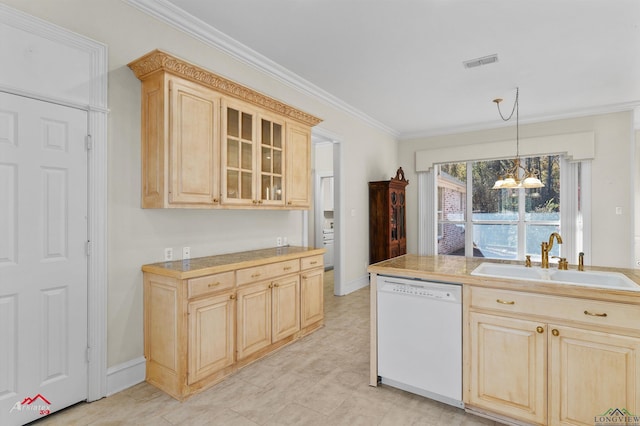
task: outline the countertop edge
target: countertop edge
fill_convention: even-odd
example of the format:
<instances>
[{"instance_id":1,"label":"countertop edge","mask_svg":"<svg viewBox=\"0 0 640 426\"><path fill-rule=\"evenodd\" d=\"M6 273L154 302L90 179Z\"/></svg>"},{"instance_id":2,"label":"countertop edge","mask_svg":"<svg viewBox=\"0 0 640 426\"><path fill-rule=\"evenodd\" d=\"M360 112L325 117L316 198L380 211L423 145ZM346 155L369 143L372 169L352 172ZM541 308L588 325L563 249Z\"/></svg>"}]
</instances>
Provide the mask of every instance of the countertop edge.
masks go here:
<instances>
[{"instance_id":1,"label":"countertop edge","mask_svg":"<svg viewBox=\"0 0 640 426\"><path fill-rule=\"evenodd\" d=\"M277 254L277 247L273 256L266 256L253 259L227 263L211 266L186 270L179 270L172 266L185 262L202 263L206 262L206 259L211 259L225 257L231 257L234 255L242 255L254 252L260 252L265 253L268 249L251 250L245 252L229 253L190 259L187 261L176 261L162 262L151 264L145 264L140 268L144 272L179 279L186 279L193 278L220 273L269 264L275 261L284 261L324 254L326 249L320 248L292 247L300 251L292 253L287 253Z\"/></svg>"},{"instance_id":2,"label":"countertop edge","mask_svg":"<svg viewBox=\"0 0 640 426\"><path fill-rule=\"evenodd\" d=\"M535 281L519 280L511 280L498 278L475 276L470 275L469 267L484 262L506 263L502 261L493 261L489 259L471 260L465 258L459 260L459 267L454 273L450 269L451 263L456 263L456 260L448 259L448 271L437 271L437 268L424 266L419 269L384 265L388 260L371 265L367 268L368 272L381 275L404 276L415 278L466 285L516 291L524 291L544 294L619 302L634 304L640 304L640 291L609 289L565 284L543 283ZM623 273L639 285L637 273L630 273L625 268L595 267L589 267L584 269L595 271L610 271ZM404 255L426 261L439 259L439 256L428 256Z\"/></svg>"}]
</instances>

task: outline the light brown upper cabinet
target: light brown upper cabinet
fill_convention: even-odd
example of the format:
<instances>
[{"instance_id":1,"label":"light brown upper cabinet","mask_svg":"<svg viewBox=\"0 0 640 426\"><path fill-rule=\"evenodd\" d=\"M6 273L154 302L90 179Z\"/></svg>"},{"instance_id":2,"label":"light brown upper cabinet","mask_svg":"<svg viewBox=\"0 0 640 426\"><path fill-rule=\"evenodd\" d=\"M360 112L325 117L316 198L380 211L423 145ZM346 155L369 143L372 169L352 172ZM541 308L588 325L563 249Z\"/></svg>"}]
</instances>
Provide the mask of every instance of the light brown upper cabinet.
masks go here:
<instances>
[{"instance_id":1,"label":"light brown upper cabinet","mask_svg":"<svg viewBox=\"0 0 640 426\"><path fill-rule=\"evenodd\" d=\"M159 50L155 50L128 65L142 82L141 156L142 160L142 208L247 208L270 209L309 209L311 194L311 127L319 123L320 119Z\"/></svg>"},{"instance_id":2,"label":"light brown upper cabinet","mask_svg":"<svg viewBox=\"0 0 640 426\"><path fill-rule=\"evenodd\" d=\"M309 171L311 168L311 133L310 128L298 125L290 122L287 126L287 158L286 203L289 208L307 208L310 206L311 191L311 183L309 177Z\"/></svg>"}]
</instances>

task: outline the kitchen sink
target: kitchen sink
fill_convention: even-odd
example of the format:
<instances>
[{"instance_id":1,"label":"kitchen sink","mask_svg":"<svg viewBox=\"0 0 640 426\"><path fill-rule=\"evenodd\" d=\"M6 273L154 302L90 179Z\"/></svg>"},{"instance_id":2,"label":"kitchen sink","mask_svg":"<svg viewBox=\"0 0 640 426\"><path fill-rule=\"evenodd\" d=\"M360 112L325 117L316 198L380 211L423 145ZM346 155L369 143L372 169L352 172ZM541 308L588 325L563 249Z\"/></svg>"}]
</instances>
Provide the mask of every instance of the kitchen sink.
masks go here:
<instances>
[{"instance_id":1,"label":"kitchen sink","mask_svg":"<svg viewBox=\"0 0 640 426\"><path fill-rule=\"evenodd\" d=\"M520 265L515 265L484 262L474 269L470 275L531 281L548 282L559 284L569 284L583 286L636 291L640 291L640 286L623 274L615 272L585 271L549 269L544 269L537 267L527 267Z\"/></svg>"}]
</instances>

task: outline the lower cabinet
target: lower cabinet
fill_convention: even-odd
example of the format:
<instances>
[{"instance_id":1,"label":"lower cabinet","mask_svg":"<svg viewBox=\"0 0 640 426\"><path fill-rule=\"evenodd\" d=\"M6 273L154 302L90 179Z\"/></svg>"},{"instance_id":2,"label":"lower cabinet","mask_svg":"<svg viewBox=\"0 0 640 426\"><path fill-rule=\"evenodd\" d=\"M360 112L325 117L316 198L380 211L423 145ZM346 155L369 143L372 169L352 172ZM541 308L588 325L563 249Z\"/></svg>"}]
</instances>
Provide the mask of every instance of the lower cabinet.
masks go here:
<instances>
[{"instance_id":1,"label":"lower cabinet","mask_svg":"<svg viewBox=\"0 0 640 426\"><path fill-rule=\"evenodd\" d=\"M273 281L258 283L239 288L237 292L238 303L237 326L237 358L241 360L276 342L293 335L300 330L300 276L296 274L291 276L283 277Z\"/></svg>"},{"instance_id":2,"label":"lower cabinet","mask_svg":"<svg viewBox=\"0 0 640 426\"><path fill-rule=\"evenodd\" d=\"M537 424L544 424L547 417L547 378L546 335L536 330L539 324L535 322L472 312L470 316L471 338L471 389L469 402L475 406Z\"/></svg>"},{"instance_id":3,"label":"lower cabinet","mask_svg":"<svg viewBox=\"0 0 640 426\"><path fill-rule=\"evenodd\" d=\"M556 325L549 325L550 330L549 339L549 422L554 425L594 425L596 417L605 417L609 409L625 410L637 416L640 411L640 338Z\"/></svg>"},{"instance_id":4,"label":"lower cabinet","mask_svg":"<svg viewBox=\"0 0 640 426\"><path fill-rule=\"evenodd\" d=\"M323 310L324 302L324 272L323 268L317 268L307 271L303 271L301 275L301 325L303 328L323 320L324 316Z\"/></svg>"},{"instance_id":5,"label":"lower cabinet","mask_svg":"<svg viewBox=\"0 0 640 426\"><path fill-rule=\"evenodd\" d=\"M239 268L196 276L191 272L186 279L171 271L165 272L154 265L144 268L144 349L146 361L146 380L177 399L182 400L219 382L238 369L323 326L323 250L310 250L315 255L283 260L275 256L272 262L265 262L264 255L257 256L260 264L238 263ZM220 261L215 259L211 262L218 265Z\"/></svg>"},{"instance_id":6,"label":"lower cabinet","mask_svg":"<svg viewBox=\"0 0 640 426\"><path fill-rule=\"evenodd\" d=\"M235 294L230 292L188 303L188 356L188 384L190 385L203 379L212 374L232 365L235 360L234 348L235 336L234 320L235 314Z\"/></svg>"},{"instance_id":7,"label":"lower cabinet","mask_svg":"<svg viewBox=\"0 0 640 426\"><path fill-rule=\"evenodd\" d=\"M615 303L486 289L472 289L468 324L467 363L469 371L465 404L469 410L499 415L501 419L511 419L537 425L590 425L607 421L612 409L637 415L640 410L640 337L626 327L640 318L637 306Z\"/></svg>"}]
</instances>

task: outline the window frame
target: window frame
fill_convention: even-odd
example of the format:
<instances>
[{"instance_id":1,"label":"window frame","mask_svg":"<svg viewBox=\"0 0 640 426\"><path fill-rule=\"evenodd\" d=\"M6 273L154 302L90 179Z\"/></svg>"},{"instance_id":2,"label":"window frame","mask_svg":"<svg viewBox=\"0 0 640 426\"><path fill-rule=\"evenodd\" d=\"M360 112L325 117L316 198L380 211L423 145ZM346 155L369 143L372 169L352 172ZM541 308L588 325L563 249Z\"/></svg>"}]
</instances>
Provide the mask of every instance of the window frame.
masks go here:
<instances>
[{"instance_id":1,"label":"window frame","mask_svg":"<svg viewBox=\"0 0 640 426\"><path fill-rule=\"evenodd\" d=\"M563 257L567 257L570 263L577 262L578 252L585 251L585 261L590 261L591 233L591 160L573 161L567 156L560 154L560 190L561 198L560 202L562 206L560 219L561 231L564 242L562 249ZM436 211L438 203L437 196L437 170L433 167L425 171L419 171L418 177L418 255L437 255L438 216ZM465 246L465 255L471 258L473 251L473 238L472 233L467 233L467 240ZM465 220L464 227L473 226L472 219L467 213ZM467 191L467 206L471 206L471 192ZM523 236L518 235L518 244L526 244ZM558 153L540 153L539 156L550 155L558 155ZM542 220L535 224L544 224ZM523 221L525 216L519 215ZM524 227L519 227L524 233ZM518 251L524 253L524 249ZM471 252L470 257L467 250Z\"/></svg>"}]
</instances>

